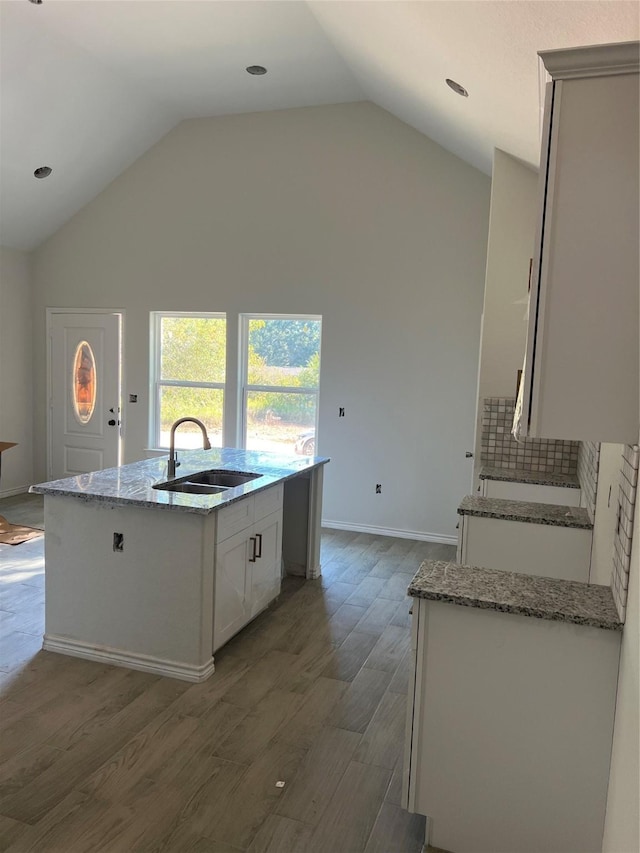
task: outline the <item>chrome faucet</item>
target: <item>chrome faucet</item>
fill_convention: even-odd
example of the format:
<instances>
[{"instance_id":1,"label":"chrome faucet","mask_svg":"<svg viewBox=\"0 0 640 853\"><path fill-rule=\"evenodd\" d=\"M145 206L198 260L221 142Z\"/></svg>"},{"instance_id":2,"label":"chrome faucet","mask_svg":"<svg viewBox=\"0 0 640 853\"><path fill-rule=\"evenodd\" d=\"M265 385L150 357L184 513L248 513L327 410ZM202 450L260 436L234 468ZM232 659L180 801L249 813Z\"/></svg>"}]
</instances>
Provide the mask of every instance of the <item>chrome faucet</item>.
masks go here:
<instances>
[{"instance_id":1,"label":"chrome faucet","mask_svg":"<svg viewBox=\"0 0 640 853\"><path fill-rule=\"evenodd\" d=\"M192 422L199 426L202 432L203 438L203 450L211 449L211 445L208 436L206 428L202 421L193 417L184 417L175 421L171 427L170 432L170 450L167 473L168 478L174 478L176 474L176 467L181 464L176 460L175 441L175 433L178 426L183 423L188 422Z\"/></svg>"}]
</instances>

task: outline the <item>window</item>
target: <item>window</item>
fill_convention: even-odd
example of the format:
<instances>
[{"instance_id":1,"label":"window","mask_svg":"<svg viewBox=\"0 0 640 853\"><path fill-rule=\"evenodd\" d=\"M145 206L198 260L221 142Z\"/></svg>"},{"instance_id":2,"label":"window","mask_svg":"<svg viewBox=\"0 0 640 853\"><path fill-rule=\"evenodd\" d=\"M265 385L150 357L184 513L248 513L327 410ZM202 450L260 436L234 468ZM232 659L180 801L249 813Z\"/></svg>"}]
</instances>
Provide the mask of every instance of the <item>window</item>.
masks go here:
<instances>
[{"instance_id":1,"label":"window","mask_svg":"<svg viewBox=\"0 0 640 853\"><path fill-rule=\"evenodd\" d=\"M293 452L309 455L315 455L320 371L321 318L315 316L267 315L241 315L241 327L242 411L243 445L248 449Z\"/></svg>"},{"instance_id":2,"label":"window","mask_svg":"<svg viewBox=\"0 0 640 853\"><path fill-rule=\"evenodd\" d=\"M199 418L206 426L212 446L223 446L223 421L226 372L226 316L222 314L208 314L165 313L153 312L152 317L152 332L154 343L152 350L152 373L154 392L152 407L152 446L168 449L170 427L175 420L186 415ZM201 447L202 435L196 424L185 423L176 434L176 446L187 448Z\"/></svg>"},{"instance_id":3,"label":"window","mask_svg":"<svg viewBox=\"0 0 640 853\"><path fill-rule=\"evenodd\" d=\"M72 397L73 407L75 415L80 424L85 425L89 422L95 409L97 390L97 376L95 360L92 348L88 342L83 340L77 346L73 360Z\"/></svg>"}]
</instances>

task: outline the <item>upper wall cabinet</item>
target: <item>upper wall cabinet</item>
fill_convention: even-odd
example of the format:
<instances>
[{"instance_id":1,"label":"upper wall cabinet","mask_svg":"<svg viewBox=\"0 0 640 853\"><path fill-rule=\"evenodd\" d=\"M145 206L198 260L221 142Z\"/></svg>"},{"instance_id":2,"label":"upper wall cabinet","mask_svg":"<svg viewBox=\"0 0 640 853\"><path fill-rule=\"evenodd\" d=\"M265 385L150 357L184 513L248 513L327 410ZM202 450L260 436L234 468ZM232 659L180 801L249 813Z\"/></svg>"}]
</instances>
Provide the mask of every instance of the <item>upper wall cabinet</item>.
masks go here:
<instances>
[{"instance_id":1,"label":"upper wall cabinet","mask_svg":"<svg viewBox=\"0 0 640 853\"><path fill-rule=\"evenodd\" d=\"M529 437L633 443L638 441L639 415L639 122L639 42L628 43L539 53L551 80L546 86L540 174L540 210L530 296L530 310L519 434Z\"/></svg>"}]
</instances>

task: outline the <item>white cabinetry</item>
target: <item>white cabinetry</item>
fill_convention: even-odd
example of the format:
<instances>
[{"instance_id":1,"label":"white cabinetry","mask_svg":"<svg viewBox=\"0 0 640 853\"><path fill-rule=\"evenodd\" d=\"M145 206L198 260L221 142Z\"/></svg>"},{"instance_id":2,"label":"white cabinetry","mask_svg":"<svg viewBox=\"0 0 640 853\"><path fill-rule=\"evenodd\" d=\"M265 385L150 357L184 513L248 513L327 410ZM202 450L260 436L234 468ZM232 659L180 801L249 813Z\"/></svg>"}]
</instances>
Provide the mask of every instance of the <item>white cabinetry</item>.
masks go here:
<instances>
[{"instance_id":1,"label":"white cabinetry","mask_svg":"<svg viewBox=\"0 0 640 853\"><path fill-rule=\"evenodd\" d=\"M581 489L560 486L512 481L495 480L486 478L481 481L481 490L484 497L563 505L568 506L580 506L581 500Z\"/></svg>"},{"instance_id":2,"label":"white cabinetry","mask_svg":"<svg viewBox=\"0 0 640 853\"><path fill-rule=\"evenodd\" d=\"M520 434L530 437L635 443L638 435L639 299L639 42L619 44L546 52L539 54L553 81L547 85L541 157L539 222L534 257L525 368L523 376Z\"/></svg>"},{"instance_id":3,"label":"white cabinetry","mask_svg":"<svg viewBox=\"0 0 640 853\"><path fill-rule=\"evenodd\" d=\"M601 852L615 704L620 632L415 598L413 610L414 666L411 674L404 773L403 808L428 816L428 841L437 848L464 853L536 853Z\"/></svg>"},{"instance_id":4,"label":"white cabinetry","mask_svg":"<svg viewBox=\"0 0 640 853\"><path fill-rule=\"evenodd\" d=\"M214 652L240 630L279 594L281 579L282 527L282 486L280 485L237 502L219 512L218 517L214 564L215 587L214 594L213 647Z\"/></svg>"},{"instance_id":5,"label":"white cabinetry","mask_svg":"<svg viewBox=\"0 0 640 853\"><path fill-rule=\"evenodd\" d=\"M589 579L593 530L466 515L461 516L459 528L457 562L463 565L482 567L587 583Z\"/></svg>"}]
</instances>

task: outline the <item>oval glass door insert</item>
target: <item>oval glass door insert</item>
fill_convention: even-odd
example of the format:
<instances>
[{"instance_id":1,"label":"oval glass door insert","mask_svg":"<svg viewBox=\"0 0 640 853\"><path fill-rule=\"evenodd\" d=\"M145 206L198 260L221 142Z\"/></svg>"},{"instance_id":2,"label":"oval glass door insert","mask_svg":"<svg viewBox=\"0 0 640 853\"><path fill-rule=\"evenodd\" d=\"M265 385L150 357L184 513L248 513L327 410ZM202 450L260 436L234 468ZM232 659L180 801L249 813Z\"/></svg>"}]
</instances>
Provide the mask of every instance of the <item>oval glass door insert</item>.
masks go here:
<instances>
[{"instance_id":1,"label":"oval glass door insert","mask_svg":"<svg viewBox=\"0 0 640 853\"><path fill-rule=\"evenodd\" d=\"M81 341L77 346L73 361L72 386L72 398L74 413L78 421L83 425L88 423L92 416L96 405L97 381L95 358L90 344L86 341Z\"/></svg>"}]
</instances>

